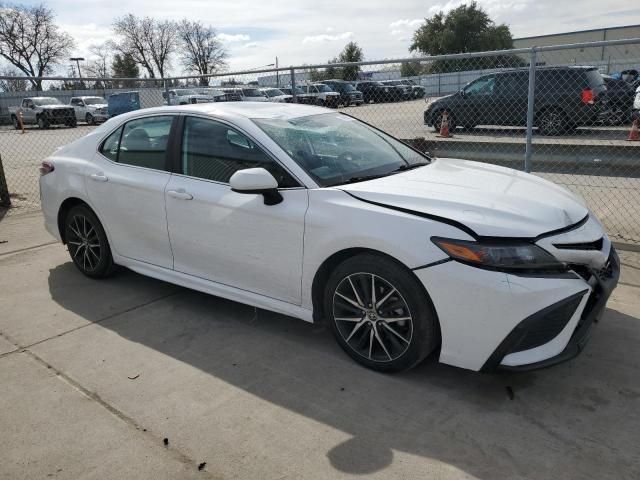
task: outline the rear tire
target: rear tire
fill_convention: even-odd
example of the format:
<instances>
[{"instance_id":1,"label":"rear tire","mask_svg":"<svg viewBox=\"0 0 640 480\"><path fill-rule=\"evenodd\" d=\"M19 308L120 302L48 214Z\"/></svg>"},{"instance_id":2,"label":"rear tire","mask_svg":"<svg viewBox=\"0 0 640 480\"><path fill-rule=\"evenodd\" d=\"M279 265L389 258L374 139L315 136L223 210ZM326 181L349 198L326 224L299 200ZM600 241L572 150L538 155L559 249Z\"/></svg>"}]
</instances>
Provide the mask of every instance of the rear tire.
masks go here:
<instances>
[{"instance_id":1,"label":"rear tire","mask_svg":"<svg viewBox=\"0 0 640 480\"><path fill-rule=\"evenodd\" d=\"M78 205L70 209L66 216L64 225L65 231L65 238L72 261L83 274L91 278L104 278L110 275L114 269L114 264L106 234L99 220L92 210L87 205Z\"/></svg>"},{"instance_id":2,"label":"rear tire","mask_svg":"<svg viewBox=\"0 0 640 480\"><path fill-rule=\"evenodd\" d=\"M364 253L346 260L333 271L326 284L324 298L324 311L337 341L347 354L365 367L384 372L394 372L409 369L424 360L438 345L440 337L436 313L430 299L417 279L407 268L386 256Z\"/></svg>"}]
</instances>

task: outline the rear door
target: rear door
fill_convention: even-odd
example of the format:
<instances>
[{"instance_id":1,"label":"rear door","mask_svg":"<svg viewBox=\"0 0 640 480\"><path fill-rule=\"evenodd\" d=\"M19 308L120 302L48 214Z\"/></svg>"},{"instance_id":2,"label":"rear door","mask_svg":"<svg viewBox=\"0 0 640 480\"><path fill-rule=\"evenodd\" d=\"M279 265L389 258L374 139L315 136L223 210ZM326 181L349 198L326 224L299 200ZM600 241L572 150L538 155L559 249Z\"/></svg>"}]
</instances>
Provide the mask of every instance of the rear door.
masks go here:
<instances>
[{"instance_id":1,"label":"rear door","mask_svg":"<svg viewBox=\"0 0 640 480\"><path fill-rule=\"evenodd\" d=\"M173 259L167 229L165 206L165 188L171 176L168 166L167 146L173 124L179 118L175 115L159 114L131 120L110 134L102 143L91 164L87 169L85 182L89 197L108 234L112 248L118 255L166 268L173 268Z\"/></svg>"}]
</instances>

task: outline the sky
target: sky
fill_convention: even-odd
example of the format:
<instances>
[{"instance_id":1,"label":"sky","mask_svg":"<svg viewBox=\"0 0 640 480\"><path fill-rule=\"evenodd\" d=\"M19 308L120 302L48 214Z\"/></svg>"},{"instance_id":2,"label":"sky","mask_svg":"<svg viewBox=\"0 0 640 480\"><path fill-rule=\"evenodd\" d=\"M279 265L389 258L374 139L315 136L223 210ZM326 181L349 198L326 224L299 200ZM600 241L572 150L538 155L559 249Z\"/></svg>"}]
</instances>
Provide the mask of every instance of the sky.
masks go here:
<instances>
[{"instance_id":1,"label":"sky","mask_svg":"<svg viewBox=\"0 0 640 480\"><path fill-rule=\"evenodd\" d=\"M75 56L90 57L89 47L112 38L111 25L114 18L127 13L176 20L184 18L199 20L216 28L229 53L229 70L234 71L261 67L274 62L277 55L280 66L323 63L337 55L348 41L354 40L362 47L366 60L406 58L413 31L428 17L440 11L448 11L466 2L462 0L435 1L415 0L323 0L319 1L263 0L179 0L80 0L44 0L45 4L55 11L58 24L76 39ZM634 0L581 0L567 1L547 0L479 0L478 4L484 8L497 23L507 23L514 38L595 28L640 24L640 5ZM182 72L179 63L174 59L171 71L175 74ZM39 4L40 0L15 0L17 4Z\"/></svg>"}]
</instances>

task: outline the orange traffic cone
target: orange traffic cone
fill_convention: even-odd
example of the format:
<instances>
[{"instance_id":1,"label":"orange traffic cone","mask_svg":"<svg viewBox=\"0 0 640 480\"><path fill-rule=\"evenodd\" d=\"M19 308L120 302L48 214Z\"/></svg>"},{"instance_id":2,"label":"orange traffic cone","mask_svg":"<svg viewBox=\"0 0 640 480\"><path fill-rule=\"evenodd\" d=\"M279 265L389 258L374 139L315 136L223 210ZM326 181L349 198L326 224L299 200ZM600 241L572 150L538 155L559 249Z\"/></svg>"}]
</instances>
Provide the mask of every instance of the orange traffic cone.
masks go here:
<instances>
[{"instance_id":1,"label":"orange traffic cone","mask_svg":"<svg viewBox=\"0 0 640 480\"><path fill-rule=\"evenodd\" d=\"M442 117L440 131L438 137L445 138L451 138L453 135L450 134L449 127L449 123L448 114L446 110L442 113Z\"/></svg>"},{"instance_id":2,"label":"orange traffic cone","mask_svg":"<svg viewBox=\"0 0 640 480\"><path fill-rule=\"evenodd\" d=\"M640 131L638 123L640 122L636 118L633 122L631 129L629 133L628 141L640 141Z\"/></svg>"}]
</instances>

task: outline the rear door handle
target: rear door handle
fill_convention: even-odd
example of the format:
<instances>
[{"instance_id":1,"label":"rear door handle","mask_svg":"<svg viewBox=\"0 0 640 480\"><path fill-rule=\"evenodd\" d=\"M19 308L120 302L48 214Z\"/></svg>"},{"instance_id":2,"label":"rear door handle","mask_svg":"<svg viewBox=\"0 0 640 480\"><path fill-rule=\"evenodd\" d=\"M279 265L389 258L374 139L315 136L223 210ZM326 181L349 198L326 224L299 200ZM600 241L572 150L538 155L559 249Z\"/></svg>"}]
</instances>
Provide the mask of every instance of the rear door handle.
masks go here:
<instances>
[{"instance_id":1,"label":"rear door handle","mask_svg":"<svg viewBox=\"0 0 640 480\"><path fill-rule=\"evenodd\" d=\"M90 178L95 181L102 182L106 182L108 181L108 177L103 174L97 174L95 173L90 175Z\"/></svg>"},{"instance_id":2,"label":"rear door handle","mask_svg":"<svg viewBox=\"0 0 640 480\"><path fill-rule=\"evenodd\" d=\"M171 190L167 191L167 194L172 197L178 199L185 200L189 200L193 199L193 196L182 189L178 190Z\"/></svg>"}]
</instances>

